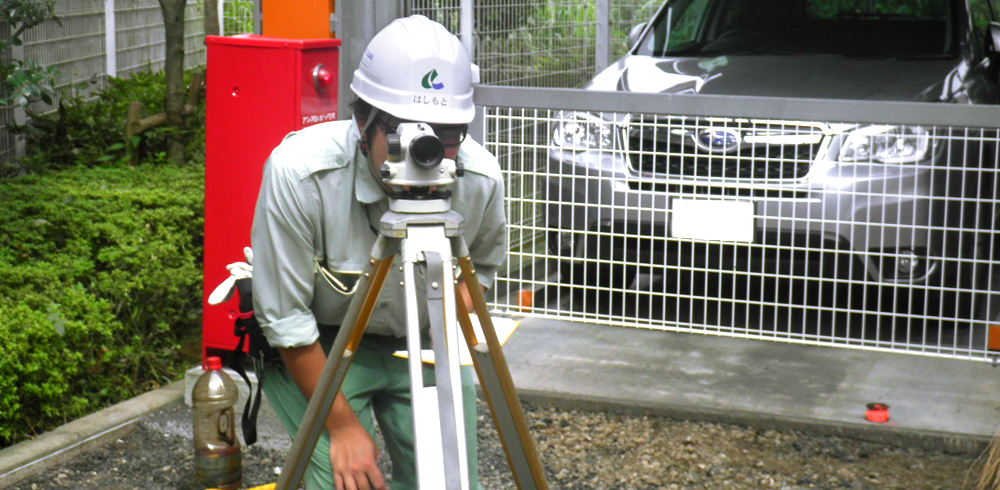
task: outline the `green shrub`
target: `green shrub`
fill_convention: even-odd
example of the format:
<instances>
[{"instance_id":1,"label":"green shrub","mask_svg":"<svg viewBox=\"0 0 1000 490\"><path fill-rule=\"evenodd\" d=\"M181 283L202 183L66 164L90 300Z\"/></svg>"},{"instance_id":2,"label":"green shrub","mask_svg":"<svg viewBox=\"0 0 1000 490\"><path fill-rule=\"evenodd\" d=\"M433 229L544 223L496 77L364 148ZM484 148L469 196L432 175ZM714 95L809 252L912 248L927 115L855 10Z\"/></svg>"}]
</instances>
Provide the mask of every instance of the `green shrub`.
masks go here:
<instances>
[{"instance_id":1,"label":"green shrub","mask_svg":"<svg viewBox=\"0 0 1000 490\"><path fill-rule=\"evenodd\" d=\"M164 163L169 134L177 130L163 126L150 129L128 141L126 137L127 114L129 104L134 101L141 102L143 107L142 118L163 112L166 83L163 73L148 70L136 73L127 78L108 78L106 87L86 96L79 94L63 94L56 110L45 114L32 114L28 124L15 128L14 132L24 135L27 155L19 160L24 169L32 172L81 166L89 167L122 165L127 163L128 148L133 148L138 153L139 161L146 163ZM186 117L187 162L203 162L204 120L204 101L201 97L199 107ZM186 83L190 83L192 72L188 72ZM6 174L17 174L9 169Z\"/></svg>"},{"instance_id":2,"label":"green shrub","mask_svg":"<svg viewBox=\"0 0 1000 490\"><path fill-rule=\"evenodd\" d=\"M203 167L144 166L137 167L78 169L0 181L0 338L5 339L0 345L0 446L177 378L186 367L176 353L181 339L200 327L203 206Z\"/></svg>"},{"instance_id":3,"label":"green shrub","mask_svg":"<svg viewBox=\"0 0 1000 490\"><path fill-rule=\"evenodd\" d=\"M0 300L0 334L5 340L0 346L0 444L5 445L26 435L40 432L91 412L95 409L128 396L132 382L119 369L122 357L114 339L115 331L120 329L107 303L87 293L81 285L77 284L59 289L59 297L50 299L45 311L5 297Z\"/></svg>"}]
</instances>

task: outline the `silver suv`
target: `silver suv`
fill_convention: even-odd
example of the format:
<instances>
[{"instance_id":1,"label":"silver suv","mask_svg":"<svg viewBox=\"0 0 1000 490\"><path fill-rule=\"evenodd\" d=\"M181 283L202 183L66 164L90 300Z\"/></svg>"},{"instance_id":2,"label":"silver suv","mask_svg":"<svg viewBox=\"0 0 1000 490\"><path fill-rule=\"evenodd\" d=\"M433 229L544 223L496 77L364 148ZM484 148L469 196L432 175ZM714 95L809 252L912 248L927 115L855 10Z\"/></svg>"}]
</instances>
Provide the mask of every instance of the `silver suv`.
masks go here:
<instances>
[{"instance_id":1,"label":"silver suv","mask_svg":"<svg viewBox=\"0 0 1000 490\"><path fill-rule=\"evenodd\" d=\"M888 286L976 287L975 278L988 273L964 259L998 257L989 232L1000 227L994 196L995 173L961 178L962 166L997 168L995 149L988 144L953 145L946 128L813 122L560 112L549 154L549 203L546 214L550 252L562 258L562 279L592 286L628 287L638 270L669 271L673 266L704 271L735 271L806 278L835 277ZM966 0L830 1L820 0L667 0L650 22L633 29L631 51L594 78L586 88L590 90L990 104L999 103L1000 34L995 5L979 3L990 18L975 23Z\"/></svg>"}]
</instances>

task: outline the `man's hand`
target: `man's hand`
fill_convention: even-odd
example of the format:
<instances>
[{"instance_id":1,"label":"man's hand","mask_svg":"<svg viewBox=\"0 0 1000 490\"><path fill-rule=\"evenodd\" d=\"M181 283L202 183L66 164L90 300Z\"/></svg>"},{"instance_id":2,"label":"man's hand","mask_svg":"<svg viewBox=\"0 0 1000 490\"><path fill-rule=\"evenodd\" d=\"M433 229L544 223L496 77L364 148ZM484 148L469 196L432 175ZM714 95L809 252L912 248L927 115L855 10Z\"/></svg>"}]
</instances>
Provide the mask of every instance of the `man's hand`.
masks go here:
<instances>
[{"instance_id":1,"label":"man's hand","mask_svg":"<svg viewBox=\"0 0 1000 490\"><path fill-rule=\"evenodd\" d=\"M343 426L330 430L330 457L334 472L334 477L337 490L386 490L385 480L377 465L378 451L374 441L365 429L358 423L352 424L338 424Z\"/></svg>"},{"instance_id":2,"label":"man's hand","mask_svg":"<svg viewBox=\"0 0 1000 490\"><path fill-rule=\"evenodd\" d=\"M387 488L383 477L377 466L378 450L372 438L361 424L343 393L338 391L324 426L328 432L331 440L330 458L334 471L334 478L337 490L383 490ZM317 341L309 345L293 348L278 348L289 373L300 390L307 399L311 399L315 391L326 362L326 355Z\"/></svg>"}]
</instances>

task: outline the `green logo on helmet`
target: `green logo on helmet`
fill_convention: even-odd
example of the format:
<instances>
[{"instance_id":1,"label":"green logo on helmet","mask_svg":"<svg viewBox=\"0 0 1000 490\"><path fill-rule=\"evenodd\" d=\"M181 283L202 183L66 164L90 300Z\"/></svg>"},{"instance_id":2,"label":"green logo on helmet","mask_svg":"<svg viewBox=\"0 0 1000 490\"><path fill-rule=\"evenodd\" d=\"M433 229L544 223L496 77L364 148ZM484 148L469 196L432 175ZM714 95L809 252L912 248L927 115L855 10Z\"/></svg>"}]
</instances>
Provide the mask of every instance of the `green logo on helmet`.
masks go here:
<instances>
[{"instance_id":1,"label":"green logo on helmet","mask_svg":"<svg viewBox=\"0 0 1000 490\"><path fill-rule=\"evenodd\" d=\"M425 75L422 79L421 85L426 89L431 89L440 90L444 88L443 83L435 82L438 76L437 70L433 69Z\"/></svg>"}]
</instances>

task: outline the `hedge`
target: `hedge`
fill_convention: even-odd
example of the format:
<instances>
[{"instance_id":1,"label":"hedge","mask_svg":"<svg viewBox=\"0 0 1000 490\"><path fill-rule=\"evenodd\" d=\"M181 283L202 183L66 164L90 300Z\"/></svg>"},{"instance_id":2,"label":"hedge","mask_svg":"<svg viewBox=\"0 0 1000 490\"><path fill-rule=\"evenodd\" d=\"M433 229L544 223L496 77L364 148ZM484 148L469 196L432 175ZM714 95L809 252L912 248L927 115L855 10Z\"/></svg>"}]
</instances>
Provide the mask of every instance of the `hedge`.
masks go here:
<instances>
[{"instance_id":1,"label":"hedge","mask_svg":"<svg viewBox=\"0 0 1000 490\"><path fill-rule=\"evenodd\" d=\"M138 167L77 169L0 181L0 417L0 448L179 377L186 366L177 354L181 340L200 327L204 176L203 167L142 166Z\"/></svg>"}]
</instances>

